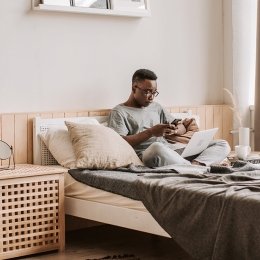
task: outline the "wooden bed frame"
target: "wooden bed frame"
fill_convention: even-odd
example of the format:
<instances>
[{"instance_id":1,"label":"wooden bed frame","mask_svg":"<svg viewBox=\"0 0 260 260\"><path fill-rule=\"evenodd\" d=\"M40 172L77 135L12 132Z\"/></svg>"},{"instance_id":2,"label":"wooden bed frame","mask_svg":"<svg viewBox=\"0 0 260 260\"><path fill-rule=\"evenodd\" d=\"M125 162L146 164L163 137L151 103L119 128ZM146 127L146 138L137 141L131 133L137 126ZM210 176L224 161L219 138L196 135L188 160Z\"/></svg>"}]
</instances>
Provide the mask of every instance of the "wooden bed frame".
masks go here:
<instances>
[{"instance_id":1,"label":"wooden bed frame","mask_svg":"<svg viewBox=\"0 0 260 260\"><path fill-rule=\"evenodd\" d=\"M32 163L43 164L39 160L42 154L39 149L39 140L36 134L33 141L33 133L39 133L33 127L33 118L39 116L42 118L64 118L69 119L85 116L107 116L110 110L95 110L79 112L30 113L24 114L4 114L0 115L0 138L14 147L16 163ZM82 200L69 197L65 197L65 210L66 214L78 217L114 225L163 236L170 237L159 225L148 212L141 211L89 201ZM205 129L215 127L220 128L215 138L221 138L227 140L232 147L232 135L229 133L232 128L232 112L227 105L206 105L195 107L173 107L169 108L169 112L184 112L189 111L193 114L199 115L200 119L200 129Z\"/></svg>"}]
</instances>

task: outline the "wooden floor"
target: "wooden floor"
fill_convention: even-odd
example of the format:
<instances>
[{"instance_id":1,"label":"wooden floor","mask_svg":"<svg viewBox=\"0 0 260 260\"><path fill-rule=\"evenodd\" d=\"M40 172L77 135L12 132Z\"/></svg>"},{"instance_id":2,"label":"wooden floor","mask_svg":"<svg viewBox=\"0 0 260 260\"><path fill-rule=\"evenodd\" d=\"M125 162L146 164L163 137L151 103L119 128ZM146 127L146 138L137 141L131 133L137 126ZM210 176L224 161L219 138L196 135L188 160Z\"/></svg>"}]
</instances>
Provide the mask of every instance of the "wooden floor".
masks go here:
<instances>
[{"instance_id":1,"label":"wooden floor","mask_svg":"<svg viewBox=\"0 0 260 260\"><path fill-rule=\"evenodd\" d=\"M25 257L18 259L35 260L88 260L105 258L106 259L114 259L144 260L192 260L192 258L185 253L172 239L157 236L107 225L103 225L86 229L71 231L66 233L66 247L65 252L61 253L56 252L52 252Z\"/></svg>"}]
</instances>

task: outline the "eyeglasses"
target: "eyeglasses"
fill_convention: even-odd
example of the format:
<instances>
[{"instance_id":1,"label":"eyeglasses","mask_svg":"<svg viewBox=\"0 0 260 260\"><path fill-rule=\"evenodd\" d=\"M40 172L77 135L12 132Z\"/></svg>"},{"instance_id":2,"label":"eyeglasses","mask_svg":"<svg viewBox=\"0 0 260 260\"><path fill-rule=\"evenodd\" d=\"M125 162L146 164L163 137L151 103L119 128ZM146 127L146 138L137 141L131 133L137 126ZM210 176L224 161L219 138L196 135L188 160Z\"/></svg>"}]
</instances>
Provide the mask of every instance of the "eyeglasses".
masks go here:
<instances>
[{"instance_id":1,"label":"eyeglasses","mask_svg":"<svg viewBox=\"0 0 260 260\"><path fill-rule=\"evenodd\" d=\"M146 96L152 96L156 97L160 94L159 93L157 90L155 91L154 92L148 89L143 89L137 86L135 87L142 91L142 93Z\"/></svg>"}]
</instances>

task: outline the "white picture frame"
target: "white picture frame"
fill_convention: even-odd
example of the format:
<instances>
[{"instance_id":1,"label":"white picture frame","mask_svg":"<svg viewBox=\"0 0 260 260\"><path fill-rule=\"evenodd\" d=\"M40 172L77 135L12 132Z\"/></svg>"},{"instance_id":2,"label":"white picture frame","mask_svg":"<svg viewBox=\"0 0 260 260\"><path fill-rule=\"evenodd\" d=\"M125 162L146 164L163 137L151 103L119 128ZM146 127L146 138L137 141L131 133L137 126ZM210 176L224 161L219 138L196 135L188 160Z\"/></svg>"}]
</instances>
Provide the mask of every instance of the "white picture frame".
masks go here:
<instances>
[{"instance_id":1,"label":"white picture frame","mask_svg":"<svg viewBox=\"0 0 260 260\"><path fill-rule=\"evenodd\" d=\"M108 9L109 7L109 0L74 0L74 6L79 7L93 8L102 9Z\"/></svg>"},{"instance_id":2,"label":"white picture frame","mask_svg":"<svg viewBox=\"0 0 260 260\"><path fill-rule=\"evenodd\" d=\"M128 11L143 12L147 11L148 7L148 0L110 0L111 5L111 9L113 10Z\"/></svg>"}]
</instances>

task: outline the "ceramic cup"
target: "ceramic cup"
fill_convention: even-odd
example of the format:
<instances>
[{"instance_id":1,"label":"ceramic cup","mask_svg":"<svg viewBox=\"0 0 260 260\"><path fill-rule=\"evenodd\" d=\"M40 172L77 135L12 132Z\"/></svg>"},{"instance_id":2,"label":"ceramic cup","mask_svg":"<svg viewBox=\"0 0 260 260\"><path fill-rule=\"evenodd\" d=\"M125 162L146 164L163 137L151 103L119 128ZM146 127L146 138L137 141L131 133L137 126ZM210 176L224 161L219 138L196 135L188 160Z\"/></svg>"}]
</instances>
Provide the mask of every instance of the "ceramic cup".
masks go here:
<instances>
[{"instance_id":1,"label":"ceramic cup","mask_svg":"<svg viewBox=\"0 0 260 260\"><path fill-rule=\"evenodd\" d=\"M251 147L247 145L238 145L236 146L235 147L235 152L239 160L240 159L245 160L251 152Z\"/></svg>"}]
</instances>

